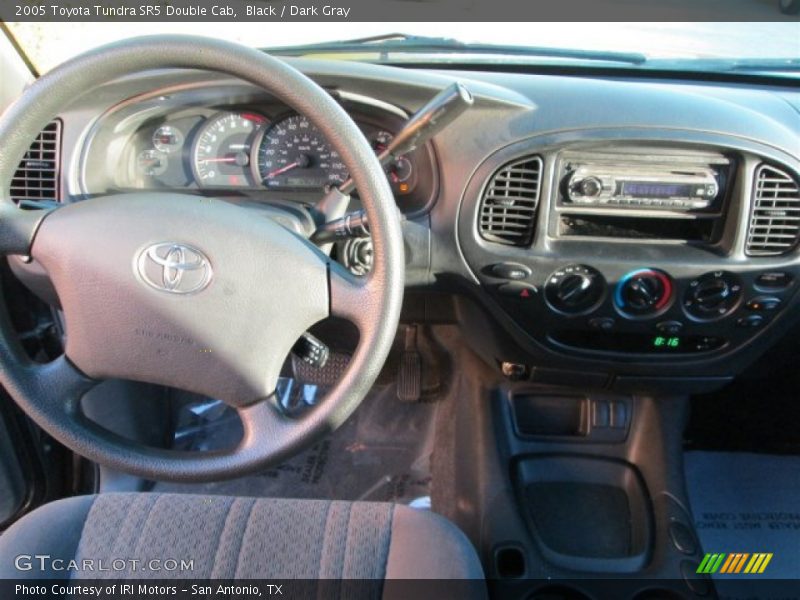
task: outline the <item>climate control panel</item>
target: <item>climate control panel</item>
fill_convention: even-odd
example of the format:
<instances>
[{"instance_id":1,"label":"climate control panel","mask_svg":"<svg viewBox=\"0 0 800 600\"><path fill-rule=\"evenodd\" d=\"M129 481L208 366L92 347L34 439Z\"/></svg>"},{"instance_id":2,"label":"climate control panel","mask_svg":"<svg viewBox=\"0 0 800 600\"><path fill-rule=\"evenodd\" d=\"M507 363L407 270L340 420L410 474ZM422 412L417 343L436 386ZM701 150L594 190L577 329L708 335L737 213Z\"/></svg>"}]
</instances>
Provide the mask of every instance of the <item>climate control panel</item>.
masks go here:
<instances>
[{"instance_id":1,"label":"climate control panel","mask_svg":"<svg viewBox=\"0 0 800 600\"><path fill-rule=\"evenodd\" d=\"M667 355L686 356L711 353L746 344L754 335L777 317L795 292L795 275L790 271L771 271L751 269L737 271L715 270L702 271L680 268L678 272L646 265L626 269L620 265L573 263L556 268L543 280L536 281L536 268L505 270L496 265L488 271L496 277L498 273L513 272L515 281L494 286L501 303L518 324L537 338L561 349L595 354L652 356L661 360Z\"/></svg>"}]
</instances>

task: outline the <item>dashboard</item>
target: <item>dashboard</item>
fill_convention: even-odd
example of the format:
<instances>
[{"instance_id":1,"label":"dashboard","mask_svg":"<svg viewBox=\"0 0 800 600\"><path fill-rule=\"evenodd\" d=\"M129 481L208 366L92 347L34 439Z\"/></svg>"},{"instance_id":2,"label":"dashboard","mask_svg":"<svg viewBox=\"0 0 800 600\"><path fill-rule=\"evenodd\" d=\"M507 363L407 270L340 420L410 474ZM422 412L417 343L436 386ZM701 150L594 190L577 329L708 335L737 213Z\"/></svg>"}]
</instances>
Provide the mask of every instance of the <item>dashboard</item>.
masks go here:
<instances>
[{"instance_id":1,"label":"dashboard","mask_svg":"<svg viewBox=\"0 0 800 600\"><path fill-rule=\"evenodd\" d=\"M290 59L291 63L327 89L353 118L377 152L390 141L411 114L452 81L460 81L474 94L475 105L429 143L388 165L385 172L404 220L408 287L428 297L426 313L434 311L431 298L443 298L472 346L491 363L537 381L630 391L694 392L718 387L743 370L797 322L800 279L800 96L797 87L777 81L706 81L641 77L614 73L543 74L391 67L336 61ZM163 189L223 198L280 219L311 209L328 187L347 179L346 169L313 124L264 92L216 74L166 70L125 77L80 100L58 116L63 124L62 197L68 203L99 195Z\"/></svg>"},{"instance_id":2,"label":"dashboard","mask_svg":"<svg viewBox=\"0 0 800 600\"><path fill-rule=\"evenodd\" d=\"M138 190L168 190L199 194L245 195L266 202L279 198L302 203L321 198L329 188L345 182L349 175L344 164L315 125L276 100L249 90L216 89L206 86L201 89L173 89L129 100L104 114L86 141L81 167L83 192L91 195ZM392 160L384 169L399 208L405 215L425 211L435 197L437 179L434 153L430 147L422 147ZM333 94L347 109L378 154L391 142L407 115L397 107L372 104Z\"/></svg>"}]
</instances>

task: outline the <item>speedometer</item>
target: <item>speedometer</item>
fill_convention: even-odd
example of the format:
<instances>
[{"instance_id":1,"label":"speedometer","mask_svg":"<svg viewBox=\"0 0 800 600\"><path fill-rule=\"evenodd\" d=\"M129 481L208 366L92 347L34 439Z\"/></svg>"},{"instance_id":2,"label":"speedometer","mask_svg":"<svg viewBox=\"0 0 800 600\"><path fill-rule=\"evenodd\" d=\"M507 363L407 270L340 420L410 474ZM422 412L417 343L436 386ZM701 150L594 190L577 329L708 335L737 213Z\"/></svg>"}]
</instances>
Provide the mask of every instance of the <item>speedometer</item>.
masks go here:
<instances>
[{"instance_id":1,"label":"speedometer","mask_svg":"<svg viewBox=\"0 0 800 600\"><path fill-rule=\"evenodd\" d=\"M209 119L198 132L192 153L192 168L199 185L206 187L236 187L252 185L250 165L251 147L265 118L255 114L230 112L217 114Z\"/></svg>"},{"instance_id":2,"label":"speedometer","mask_svg":"<svg viewBox=\"0 0 800 600\"><path fill-rule=\"evenodd\" d=\"M321 189L328 185L336 185L345 181L348 177L347 169L336 151L332 149L322 133L305 116L295 115L284 118L265 132L258 147L256 174L266 187L271 188Z\"/></svg>"}]
</instances>

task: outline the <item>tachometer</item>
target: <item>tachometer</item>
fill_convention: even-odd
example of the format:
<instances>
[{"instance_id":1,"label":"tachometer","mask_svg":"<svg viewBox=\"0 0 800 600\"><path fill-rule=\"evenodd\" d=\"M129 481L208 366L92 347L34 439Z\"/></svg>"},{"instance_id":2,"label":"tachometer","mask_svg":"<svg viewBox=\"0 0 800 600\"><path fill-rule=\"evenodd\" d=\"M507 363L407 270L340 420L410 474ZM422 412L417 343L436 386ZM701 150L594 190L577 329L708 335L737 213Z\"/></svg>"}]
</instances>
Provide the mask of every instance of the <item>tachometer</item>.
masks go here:
<instances>
[{"instance_id":1,"label":"tachometer","mask_svg":"<svg viewBox=\"0 0 800 600\"><path fill-rule=\"evenodd\" d=\"M256 168L254 172L267 188L295 188L306 189L311 188L322 189L327 185L336 185L346 180L348 176L347 169L336 151L332 149L322 133L305 116L296 115L287 117L273 125L263 136L258 147Z\"/></svg>"},{"instance_id":2,"label":"tachometer","mask_svg":"<svg viewBox=\"0 0 800 600\"><path fill-rule=\"evenodd\" d=\"M252 145L266 119L256 114L227 112L213 116L202 126L197 135L192 152L192 168L199 185L206 187L239 187L253 184L250 166L250 158Z\"/></svg>"}]
</instances>

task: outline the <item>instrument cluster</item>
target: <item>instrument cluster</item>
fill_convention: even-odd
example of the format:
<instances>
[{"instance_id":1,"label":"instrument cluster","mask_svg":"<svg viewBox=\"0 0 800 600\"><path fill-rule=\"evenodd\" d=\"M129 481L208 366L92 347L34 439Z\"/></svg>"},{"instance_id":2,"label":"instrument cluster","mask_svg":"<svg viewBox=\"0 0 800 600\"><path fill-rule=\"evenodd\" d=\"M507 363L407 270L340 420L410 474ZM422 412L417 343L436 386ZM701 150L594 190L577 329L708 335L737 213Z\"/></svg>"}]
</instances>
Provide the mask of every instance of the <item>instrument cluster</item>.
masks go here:
<instances>
[{"instance_id":1,"label":"instrument cluster","mask_svg":"<svg viewBox=\"0 0 800 600\"><path fill-rule=\"evenodd\" d=\"M128 140L120 158L124 167L117 180L119 188L148 189L180 188L208 193L223 192L256 192L266 196L277 195L284 199L312 195L322 196L329 187L339 185L349 178L347 167L319 129L303 115L287 112L269 115L257 110L234 109L182 111L143 122ZM433 150L429 147L422 147L395 159L384 168L399 207L405 214L425 210L435 194L436 177ZM354 119L377 153L385 148L402 125L400 120L353 115Z\"/></svg>"}]
</instances>

